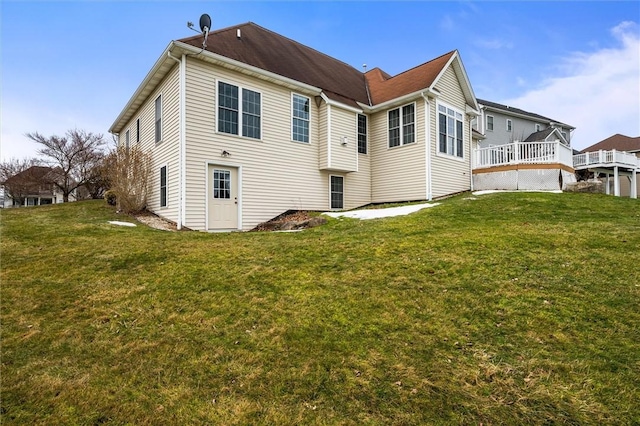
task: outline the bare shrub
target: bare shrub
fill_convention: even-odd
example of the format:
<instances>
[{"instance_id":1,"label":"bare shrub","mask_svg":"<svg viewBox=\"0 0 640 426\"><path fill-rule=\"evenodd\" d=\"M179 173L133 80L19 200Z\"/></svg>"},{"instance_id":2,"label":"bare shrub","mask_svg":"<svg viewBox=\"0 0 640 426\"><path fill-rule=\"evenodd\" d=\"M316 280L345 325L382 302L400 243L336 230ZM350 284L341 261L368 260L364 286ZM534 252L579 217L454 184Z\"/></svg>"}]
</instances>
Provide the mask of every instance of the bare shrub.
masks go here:
<instances>
[{"instance_id":1,"label":"bare shrub","mask_svg":"<svg viewBox=\"0 0 640 426\"><path fill-rule=\"evenodd\" d=\"M118 146L107 156L105 171L111 184L110 192L115 194L117 209L127 213L139 212L145 209L147 204L150 156L137 147L133 147L127 148L123 146Z\"/></svg>"}]
</instances>

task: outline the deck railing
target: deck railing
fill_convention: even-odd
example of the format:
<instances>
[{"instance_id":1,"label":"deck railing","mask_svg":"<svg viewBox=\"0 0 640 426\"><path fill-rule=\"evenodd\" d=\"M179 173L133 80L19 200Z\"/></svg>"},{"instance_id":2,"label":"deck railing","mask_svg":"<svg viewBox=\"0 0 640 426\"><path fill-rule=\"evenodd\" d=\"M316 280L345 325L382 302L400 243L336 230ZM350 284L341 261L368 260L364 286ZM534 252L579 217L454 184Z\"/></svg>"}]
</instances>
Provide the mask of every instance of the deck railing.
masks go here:
<instances>
[{"instance_id":1,"label":"deck railing","mask_svg":"<svg viewBox=\"0 0 640 426\"><path fill-rule=\"evenodd\" d=\"M608 151L600 150L598 151L584 153L573 156L573 164L574 168L584 168L590 166L595 166L599 165L606 166L618 165L623 167L636 168L640 168L640 159L634 155L623 151L612 150Z\"/></svg>"},{"instance_id":2,"label":"deck railing","mask_svg":"<svg viewBox=\"0 0 640 426\"><path fill-rule=\"evenodd\" d=\"M483 168L507 165L524 164L544 164L557 163L573 167L572 149L558 141L548 142L516 142L508 144L484 148L476 149L474 157L475 159L474 168Z\"/></svg>"}]
</instances>

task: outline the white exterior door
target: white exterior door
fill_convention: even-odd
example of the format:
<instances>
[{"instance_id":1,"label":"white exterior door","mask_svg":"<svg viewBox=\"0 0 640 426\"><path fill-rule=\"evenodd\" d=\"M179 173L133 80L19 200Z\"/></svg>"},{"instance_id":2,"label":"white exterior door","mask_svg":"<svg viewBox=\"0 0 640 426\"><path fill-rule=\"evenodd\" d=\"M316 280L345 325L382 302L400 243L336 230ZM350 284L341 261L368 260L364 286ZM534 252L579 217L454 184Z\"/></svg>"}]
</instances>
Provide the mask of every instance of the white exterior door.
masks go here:
<instances>
[{"instance_id":1,"label":"white exterior door","mask_svg":"<svg viewBox=\"0 0 640 426\"><path fill-rule=\"evenodd\" d=\"M238 229L238 172L237 168L224 166L210 165L208 168L208 193L207 197L208 201L208 227L210 230L223 229Z\"/></svg>"}]
</instances>

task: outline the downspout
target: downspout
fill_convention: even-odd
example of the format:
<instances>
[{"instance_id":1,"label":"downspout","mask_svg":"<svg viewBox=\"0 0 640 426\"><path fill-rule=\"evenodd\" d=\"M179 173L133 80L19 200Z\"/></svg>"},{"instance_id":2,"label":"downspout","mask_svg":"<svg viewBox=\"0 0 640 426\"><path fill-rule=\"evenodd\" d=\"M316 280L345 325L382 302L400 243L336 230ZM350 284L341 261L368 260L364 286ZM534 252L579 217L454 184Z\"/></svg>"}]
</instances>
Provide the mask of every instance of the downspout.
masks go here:
<instances>
[{"instance_id":1,"label":"downspout","mask_svg":"<svg viewBox=\"0 0 640 426\"><path fill-rule=\"evenodd\" d=\"M472 192L474 191L473 176L474 151L473 150L473 133L471 123L471 118L469 115L465 114L467 118L468 127L469 131L469 161L470 191Z\"/></svg>"},{"instance_id":2,"label":"downspout","mask_svg":"<svg viewBox=\"0 0 640 426\"><path fill-rule=\"evenodd\" d=\"M186 184L185 174L186 170L185 164L186 160L186 142L185 138L186 122L186 104L185 100L186 94L186 54L182 55L181 59L172 56L171 51L167 52L168 57L178 62L180 67L179 74L179 157L178 161L179 167L179 204L177 225L177 229L181 230L184 220L186 208L185 200Z\"/></svg>"},{"instance_id":3,"label":"downspout","mask_svg":"<svg viewBox=\"0 0 640 426\"><path fill-rule=\"evenodd\" d=\"M425 102L425 137L426 153L425 157L426 165L426 178L427 200L432 202L432 165L431 160L430 125L430 113L431 105L427 97L423 91L421 94Z\"/></svg>"}]
</instances>

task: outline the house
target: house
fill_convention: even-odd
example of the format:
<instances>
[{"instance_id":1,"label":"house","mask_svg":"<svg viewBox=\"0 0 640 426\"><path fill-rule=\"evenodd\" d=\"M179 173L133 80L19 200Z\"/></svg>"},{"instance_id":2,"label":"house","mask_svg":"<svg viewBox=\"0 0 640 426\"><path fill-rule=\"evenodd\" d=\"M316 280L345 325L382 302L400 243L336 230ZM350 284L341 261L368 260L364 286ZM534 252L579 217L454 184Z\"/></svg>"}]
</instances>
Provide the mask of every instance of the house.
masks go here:
<instances>
[{"instance_id":1,"label":"house","mask_svg":"<svg viewBox=\"0 0 640 426\"><path fill-rule=\"evenodd\" d=\"M32 206L61 203L63 202L63 194L55 186L52 181L55 175L55 169L50 167L42 166L31 166L31 167L10 177L3 183L4 189L4 194L3 207L9 207ZM72 193L71 197L74 198Z\"/></svg>"},{"instance_id":2,"label":"house","mask_svg":"<svg viewBox=\"0 0 640 426\"><path fill-rule=\"evenodd\" d=\"M393 77L377 67L364 73L345 63L250 22L208 33L170 42L110 128L122 144L139 147L151 155L151 180L148 209L182 227L203 231L247 230L288 210L316 210L349 209L372 203L433 199L471 189L471 121L480 111L458 51L452 51Z\"/></svg>"},{"instance_id":3,"label":"house","mask_svg":"<svg viewBox=\"0 0 640 426\"><path fill-rule=\"evenodd\" d=\"M605 182L605 190L607 194L613 194L619 196L629 196L633 198L640 196L640 137L629 137L618 133L582 150L580 154L575 156L575 164L577 169L586 170L595 178Z\"/></svg>"},{"instance_id":4,"label":"house","mask_svg":"<svg viewBox=\"0 0 640 426\"><path fill-rule=\"evenodd\" d=\"M572 162L571 133L575 128L559 121L517 108L481 99L477 99L481 113L472 121L472 129L478 134L474 148L473 165L473 181L475 189L563 189L567 183L576 181Z\"/></svg>"}]
</instances>

